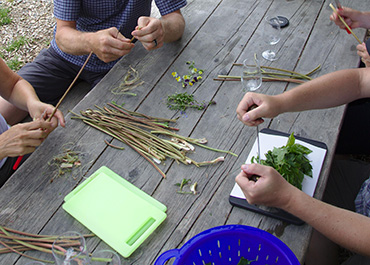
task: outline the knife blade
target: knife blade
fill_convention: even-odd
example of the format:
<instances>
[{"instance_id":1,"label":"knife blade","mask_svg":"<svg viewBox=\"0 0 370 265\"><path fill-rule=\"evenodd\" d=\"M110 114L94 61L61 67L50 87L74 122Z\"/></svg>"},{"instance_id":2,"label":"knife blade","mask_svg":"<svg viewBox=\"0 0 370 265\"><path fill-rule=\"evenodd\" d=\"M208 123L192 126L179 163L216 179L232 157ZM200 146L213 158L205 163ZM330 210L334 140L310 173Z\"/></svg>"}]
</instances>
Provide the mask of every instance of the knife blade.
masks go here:
<instances>
[{"instance_id":1,"label":"knife blade","mask_svg":"<svg viewBox=\"0 0 370 265\"><path fill-rule=\"evenodd\" d=\"M257 146L258 152L257 150L258 154L258 162L260 165L260 157L261 155L260 150L260 146L259 131L259 127L257 124L256 128L257 132L256 130L257 136Z\"/></svg>"},{"instance_id":2,"label":"knife blade","mask_svg":"<svg viewBox=\"0 0 370 265\"><path fill-rule=\"evenodd\" d=\"M337 8L338 9L342 9L342 5L341 5L339 0L335 0L335 1Z\"/></svg>"},{"instance_id":3,"label":"knife blade","mask_svg":"<svg viewBox=\"0 0 370 265\"><path fill-rule=\"evenodd\" d=\"M258 164L262 164L260 162L260 155L261 157L260 151L260 147L259 130L259 125L257 125L256 128L256 133L257 139L256 137L257 143L257 150L258 148L257 153L258 151L257 155L258 159ZM252 175L250 179L256 182L260 177L259 175ZM252 110L258 106L256 105L255 104L250 107L249 107L248 111Z\"/></svg>"}]
</instances>

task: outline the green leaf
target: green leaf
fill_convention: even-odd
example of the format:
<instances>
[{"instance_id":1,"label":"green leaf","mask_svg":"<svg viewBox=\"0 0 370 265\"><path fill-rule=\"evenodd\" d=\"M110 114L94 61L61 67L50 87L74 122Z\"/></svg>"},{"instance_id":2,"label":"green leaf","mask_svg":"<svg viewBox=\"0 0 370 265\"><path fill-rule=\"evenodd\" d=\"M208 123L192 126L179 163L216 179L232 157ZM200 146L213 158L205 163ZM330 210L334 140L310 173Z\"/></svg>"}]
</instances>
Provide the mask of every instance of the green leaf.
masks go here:
<instances>
[{"instance_id":1,"label":"green leaf","mask_svg":"<svg viewBox=\"0 0 370 265\"><path fill-rule=\"evenodd\" d=\"M285 146L278 147L274 147L273 150L269 150L265 155L266 159L265 160L261 160L261 164L273 167L291 184L300 189L302 189L302 182L305 175L312 177L312 166L309 159L305 156L313 151L302 145L296 144L293 132L289 137ZM253 156L251 161L255 161Z\"/></svg>"},{"instance_id":2,"label":"green leaf","mask_svg":"<svg viewBox=\"0 0 370 265\"><path fill-rule=\"evenodd\" d=\"M241 258L237 265L247 265L252 263L250 262L254 262L252 261L248 261L250 260L243 258L245 257L241 257Z\"/></svg>"},{"instance_id":3,"label":"green leaf","mask_svg":"<svg viewBox=\"0 0 370 265\"><path fill-rule=\"evenodd\" d=\"M287 146L292 146L295 142L294 134L292 132L288 139Z\"/></svg>"}]
</instances>

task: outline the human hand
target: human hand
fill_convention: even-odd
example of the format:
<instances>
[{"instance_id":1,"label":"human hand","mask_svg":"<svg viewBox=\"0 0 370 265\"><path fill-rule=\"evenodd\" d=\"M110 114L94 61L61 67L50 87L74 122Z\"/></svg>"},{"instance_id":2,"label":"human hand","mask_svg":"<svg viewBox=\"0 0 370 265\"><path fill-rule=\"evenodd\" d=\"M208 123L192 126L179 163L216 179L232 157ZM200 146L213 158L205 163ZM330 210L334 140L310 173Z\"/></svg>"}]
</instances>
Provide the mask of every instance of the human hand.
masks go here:
<instances>
[{"instance_id":1,"label":"human hand","mask_svg":"<svg viewBox=\"0 0 370 265\"><path fill-rule=\"evenodd\" d=\"M150 17L145 17L143 16L138 19L138 25L136 28L132 33L133 36L140 41L146 50L153 50L162 47L164 42L164 31L161 20L156 18Z\"/></svg>"},{"instance_id":2,"label":"human hand","mask_svg":"<svg viewBox=\"0 0 370 265\"><path fill-rule=\"evenodd\" d=\"M361 58L362 62L364 63L366 67L370 67L370 56L367 50L366 44L364 43L360 44L358 44L356 48L357 49L357 53Z\"/></svg>"},{"instance_id":3,"label":"human hand","mask_svg":"<svg viewBox=\"0 0 370 265\"><path fill-rule=\"evenodd\" d=\"M354 28L362 27L366 27L366 25L364 25L363 17L363 13L360 11L352 9L347 7L343 7L342 9L337 10L338 14L342 17L349 27ZM342 29L346 29L345 25L343 23L339 18L335 12L333 12L330 16L330 20L332 21Z\"/></svg>"},{"instance_id":4,"label":"human hand","mask_svg":"<svg viewBox=\"0 0 370 265\"><path fill-rule=\"evenodd\" d=\"M0 135L0 148L1 152L0 158L8 157L12 157L21 156L33 152L37 146L39 146L54 128L52 122L47 122L43 120L39 119L32 122L18 124L11 127L11 128Z\"/></svg>"},{"instance_id":5,"label":"human hand","mask_svg":"<svg viewBox=\"0 0 370 265\"><path fill-rule=\"evenodd\" d=\"M113 61L120 58L125 55L131 52L132 49L135 45L131 41L131 40L125 37L119 32L117 28L111 26L111 28L98 31L92 34L90 41L92 48L93 53L101 60L106 63Z\"/></svg>"},{"instance_id":6,"label":"human hand","mask_svg":"<svg viewBox=\"0 0 370 265\"><path fill-rule=\"evenodd\" d=\"M54 111L55 107L49 104L44 103L39 101L34 101L32 102L28 102L27 106L31 117L35 120L39 119L46 120L51 116ZM65 127L65 119L63 113L59 110L57 110L51 120L51 123L53 130L58 126L58 122L62 127Z\"/></svg>"},{"instance_id":7,"label":"human hand","mask_svg":"<svg viewBox=\"0 0 370 265\"><path fill-rule=\"evenodd\" d=\"M271 118L277 116L279 112L278 104L277 104L272 96L250 92L247 92L244 96L237 108L236 112L239 120L245 124L249 126L255 126L264 122L263 118ZM257 106L256 108L250 109L253 105Z\"/></svg>"},{"instance_id":8,"label":"human hand","mask_svg":"<svg viewBox=\"0 0 370 265\"><path fill-rule=\"evenodd\" d=\"M248 203L268 206L282 208L287 205L290 199L292 192L296 188L288 183L274 168L268 166L264 166L259 164L251 164L247 165L242 165L241 167L242 171L237 176L235 180L242 190L248 202ZM261 177L256 181L251 180L252 175L257 175Z\"/></svg>"}]
</instances>

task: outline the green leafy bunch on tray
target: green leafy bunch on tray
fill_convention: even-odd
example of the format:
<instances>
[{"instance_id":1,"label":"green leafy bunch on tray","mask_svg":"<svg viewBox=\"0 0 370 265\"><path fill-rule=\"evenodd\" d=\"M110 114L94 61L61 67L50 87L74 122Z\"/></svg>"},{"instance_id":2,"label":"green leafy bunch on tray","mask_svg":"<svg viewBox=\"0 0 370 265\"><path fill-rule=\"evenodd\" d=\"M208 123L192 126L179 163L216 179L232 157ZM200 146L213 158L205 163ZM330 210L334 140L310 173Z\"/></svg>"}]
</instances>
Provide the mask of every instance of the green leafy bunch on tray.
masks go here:
<instances>
[{"instance_id":1,"label":"green leafy bunch on tray","mask_svg":"<svg viewBox=\"0 0 370 265\"><path fill-rule=\"evenodd\" d=\"M302 145L295 143L295 139L293 133L289 137L286 145L278 148L274 147L272 151L270 150L265 154L266 160L260 160L260 164L273 167L291 184L296 187L302 190L302 182L305 175L312 177L312 166L309 159L306 156L313 151ZM254 163L258 161L258 155L256 160L256 158L252 156L251 162Z\"/></svg>"}]
</instances>

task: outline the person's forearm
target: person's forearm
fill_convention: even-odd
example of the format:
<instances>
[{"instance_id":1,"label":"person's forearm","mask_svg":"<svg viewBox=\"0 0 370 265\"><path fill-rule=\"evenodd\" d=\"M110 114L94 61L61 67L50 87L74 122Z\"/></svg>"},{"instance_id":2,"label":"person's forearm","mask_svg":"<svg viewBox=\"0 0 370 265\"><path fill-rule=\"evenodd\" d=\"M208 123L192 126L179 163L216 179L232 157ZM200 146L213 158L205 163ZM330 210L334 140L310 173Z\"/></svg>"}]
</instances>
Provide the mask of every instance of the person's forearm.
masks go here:
<instances>
[{"instance_id":1,"label":"person's forearm","mask_svg":"<svg viewBox=\"0 0 370 265\"><path fill-rule=\"evenodd\" d=\"M370 218L353 212L330 205L315 199L301 191L295 190L291 200L283 209L296 216L307 223L331 240L345 248L366 256L370 256Z\"/></svg>"},{"instance_id":2,"label":"person's forearm","mask_svg":"<svg viewBox=\"0 0 370 265\"><path fill-rule=\"evenodd\" d=\"M3 98L5 99L17 107L23 110L28 111L28 108L29 104L33 104L33 102L35 102L39 101L39 99L30 83L25 80L19 76L17 74L13 79L15 80L10 89L5 92L7 93L2 93Z\"/></svg>"},{"instance_id":3,"label":"person's forearm","mask_svg":"<svg viewBox=\"0 0 370 265\"><path fill-rule=\"evenodd\" d=\"M361 14L359 19L360 23L360 27L367 29L370 29L370 12L363 12L359 13Z\"/></svg>"},{"instance_id":4,"label":"person's forearm","mask_svg":"<svg viewBox=\"0 0 370 265\"><path fill-rule=\"evenodd\" d=\"M347 69L327 74L305 83L284 93L277 95L276 98L279 99L281 107L281 112L288 112L301 111L313 109L320 109L334 107L347 103L365 96L369 93L370 89L363 79L367 70L367 74L370 74L368 69Z\"/></svg>"},{"instance_id":5,"label":"person's forearm","mask_svg":"<svg viewBox=\"0 0 370 265\"><path fill-rule=\"evenodd\" d=\"M164 42L172 42L177 40L181 38L183 34L185 26L185 21L180 11L179 10L164 16L161 19L162 24L164 32Z\"/></svg>"},{"instance_id":6,"label":"person's forearm","mask_svg":"<svg viewBox=\"0 0 370 265\"><path fill-rule=\"evenodd\" d=\"M89 36L93 33L81 32L69 27L59 27L61 28L57 30L56 38L56 42L58 46L63 52L74 55L83 55L88 54L91 50L89 42Z\"/></svg>"}]
</instances>

